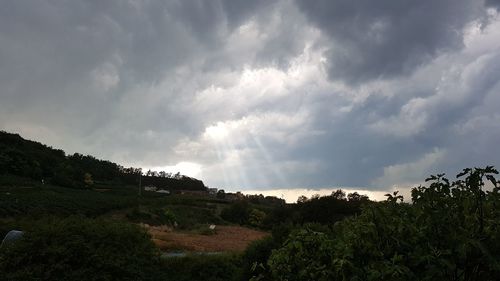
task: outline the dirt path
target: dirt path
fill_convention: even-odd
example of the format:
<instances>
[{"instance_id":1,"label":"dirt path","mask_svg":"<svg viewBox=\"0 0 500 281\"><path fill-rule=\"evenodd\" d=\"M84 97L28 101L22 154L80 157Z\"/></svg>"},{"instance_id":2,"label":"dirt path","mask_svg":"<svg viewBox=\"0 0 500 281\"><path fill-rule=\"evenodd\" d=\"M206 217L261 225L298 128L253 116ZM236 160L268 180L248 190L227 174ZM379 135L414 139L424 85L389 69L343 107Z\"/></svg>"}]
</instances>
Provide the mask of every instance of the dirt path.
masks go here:
<instances>
[{"instance_id":1,"label":"dirt path","mask_svg":"<svg viewBox=\"0 0 500 281\"><path fill-rule=\"evenodd\" d=\"M216 233L211 235L205 235L173 231L167 227L158 227L146 226L148 232L152 235L153 241L162 251L172 251L176 250L198 252L240 252L244 251L250 242L261 239L269 235L268 233L247 228L238 226L216 226Z\"/></svg>"}]
</instances>

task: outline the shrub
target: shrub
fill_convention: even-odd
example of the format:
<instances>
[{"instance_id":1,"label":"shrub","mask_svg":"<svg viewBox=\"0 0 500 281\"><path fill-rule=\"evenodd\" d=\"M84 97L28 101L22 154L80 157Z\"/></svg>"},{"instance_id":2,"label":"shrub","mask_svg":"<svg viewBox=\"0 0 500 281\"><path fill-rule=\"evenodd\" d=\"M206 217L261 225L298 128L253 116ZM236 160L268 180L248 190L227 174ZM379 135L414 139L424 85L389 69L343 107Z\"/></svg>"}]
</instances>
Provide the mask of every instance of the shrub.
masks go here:
<instances>
[{"instance_id":1,"label":"shrub","mask_svg":"<svg viewBox=\"0 0 500 281\"><path fill-rule=\"evenodd\" d=\"M182 281L232 281L241 280L240 265L240 261L239 256L228 254L215 254L213 255L195 255L177 258L166 258L162 260L162 268L161 268L163 280Z\"/></svg>"},{"instance_id":2,"label":"shrub","mask_svg":"<svg viewBox=\"0 0 500 281\"><path fill-rule=\"evenodd\" d=\"M264 221L266 217L266 213L257 209L252 209L249 214L248 222L251 226L258 227L262 227Z\"/></svg>"},{"instance_id":3,"label":"shrub","mask_svg":"<svg viewBox=\"0 0 500 281\"><path fill-rule=\"evenodd\" d=\"M71 217L66 219L46 218L24 228L25 234L22 239L10 245L0 253L0 270L3 274L3 280L149 280L157 264L158 256L157 251L146 232L136 225L100 220L95 220L79 217Z\"/></svg>"},{"instance_id":4,"label":"shrub","mask_svg":"<svg viewBox=\"0 0 500 281\"><path fill-rule=\"evenodd\" d=\"M248 221L250 212L250 208L248 203L244 201L235 201L227 208L221 211L221 217L225 220L234 223L241 224L246 224Z\"/></svg>"},{"instance_id":5,"label":"shrub","mask_svg":"<svg viewBox=\"0 0 500 281\"><path fill-rule=\"evenodd\" d=\"M243 280L248 280L255 276L258 276L262 278L268 278L271 277L267 274L268 270L266 263L269 258L271 254L272 250L278 248L280 245L274 238L273 236L268 236L260 240L255 241L250 244L245 251L242 256L243 270Z\"/></svg>"},{"instance_id":6,"label":"shrub","mask_svg":"<svg viewBox=\"0 0 500 281\"><path fill-rule=\"evenodd\" d=\"M307 228L296 230L292 235L290 239L285 243L283 247L273 252L268 264L270 268L274 280L301 281L309 280L320 281L336 280L331 268L334 253L332 251L333 240L324 233L311 230Z\"/></svg>"},{"instance_id":7,"label":"shrub","mask_svg":"<svg viewBox=\"0 0 500 281\"><path fill-rule=\"evenodd\" d=\"M273 252L268 262L271 271L276 280L500 280L500 186L493 175L498 173L493 167L466 169L457 176L457 181L451 183L443 174L429 177L429 187L417 187L412 190L412 204L402 203L403 198L396 193L387 195L387 202L366 206L360 215L343 221L335 225L333 234L304 230L295 232L279 250ZM494 187L492 191L483 191L485 177Z\"/></svg>"}]
</instances>

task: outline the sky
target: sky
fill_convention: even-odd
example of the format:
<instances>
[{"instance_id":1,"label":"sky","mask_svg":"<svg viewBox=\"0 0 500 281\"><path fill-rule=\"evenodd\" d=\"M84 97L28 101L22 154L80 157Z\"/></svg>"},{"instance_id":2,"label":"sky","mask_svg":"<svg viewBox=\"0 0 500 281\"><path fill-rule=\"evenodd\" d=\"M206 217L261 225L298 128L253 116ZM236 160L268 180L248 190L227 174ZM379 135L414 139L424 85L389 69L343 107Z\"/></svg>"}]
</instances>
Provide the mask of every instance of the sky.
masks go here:
<instances>
[{"instance_id":1,"label":"sky","mask_svg":"<svg viewBox=\"0 0 500 281\"><path fill-rule=\"evenodd\" d=\"M111 0L105 1L17 0L0 2L0 128L66 151L88 154L129 166L183 173L203 180L207 186L233 190L263 192L296 188L317 191L340 187L377 194L389 190L404 190L423 181L428 175L445 172L452 178L464 167L500 165L500 0L279 0L275 1L223 0Z\"/></svg>"}]
</instances>

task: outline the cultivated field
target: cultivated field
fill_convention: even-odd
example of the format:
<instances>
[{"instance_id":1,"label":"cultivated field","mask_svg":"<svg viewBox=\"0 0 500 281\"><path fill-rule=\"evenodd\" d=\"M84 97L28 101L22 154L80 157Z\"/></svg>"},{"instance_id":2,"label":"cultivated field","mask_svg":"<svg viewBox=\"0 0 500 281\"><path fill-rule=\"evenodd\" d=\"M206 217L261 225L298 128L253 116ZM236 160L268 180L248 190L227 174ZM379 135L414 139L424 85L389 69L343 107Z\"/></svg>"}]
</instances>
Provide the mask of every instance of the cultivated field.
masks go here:
<instances>
[{"instance_id":1,"label":"cultivated field","mask_svg":"<svg viewBox=\"0 0 500 281\"><path fill-rule=\"evenodd\" d=\"M185 232L174 231L168 227L146 226L147 230L151 235L155 244L163 251L178 251L201 252L243 252L250 242L264 238L269 234L265 232L239 226L217 226L214 234L207 235Z\"/></svg>"}]
</instances>

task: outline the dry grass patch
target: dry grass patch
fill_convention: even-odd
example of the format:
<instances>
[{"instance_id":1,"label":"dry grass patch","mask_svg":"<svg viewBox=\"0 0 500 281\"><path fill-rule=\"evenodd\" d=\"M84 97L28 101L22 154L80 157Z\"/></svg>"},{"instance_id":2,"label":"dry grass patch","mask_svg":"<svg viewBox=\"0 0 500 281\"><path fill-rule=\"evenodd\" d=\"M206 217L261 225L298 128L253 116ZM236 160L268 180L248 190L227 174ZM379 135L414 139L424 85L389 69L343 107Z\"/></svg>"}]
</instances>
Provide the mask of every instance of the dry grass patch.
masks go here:
<instances>
[{"instance_id":1,"label":"dry grass patch","mask_svg":"<svg viewBox=\"0 0 500 281\"><path fill-rule=\"evenodd\" d=\"M249 244L253 241L261 239L269 235L269 233L248 228L239 226L217 226L214 234L210 235L206 235L174 231L172 228L164 226L152 226L144 225L152 237L152 241L163 251L181 250L199 252L243 252Z\"/></svg>"}]
</instances>

